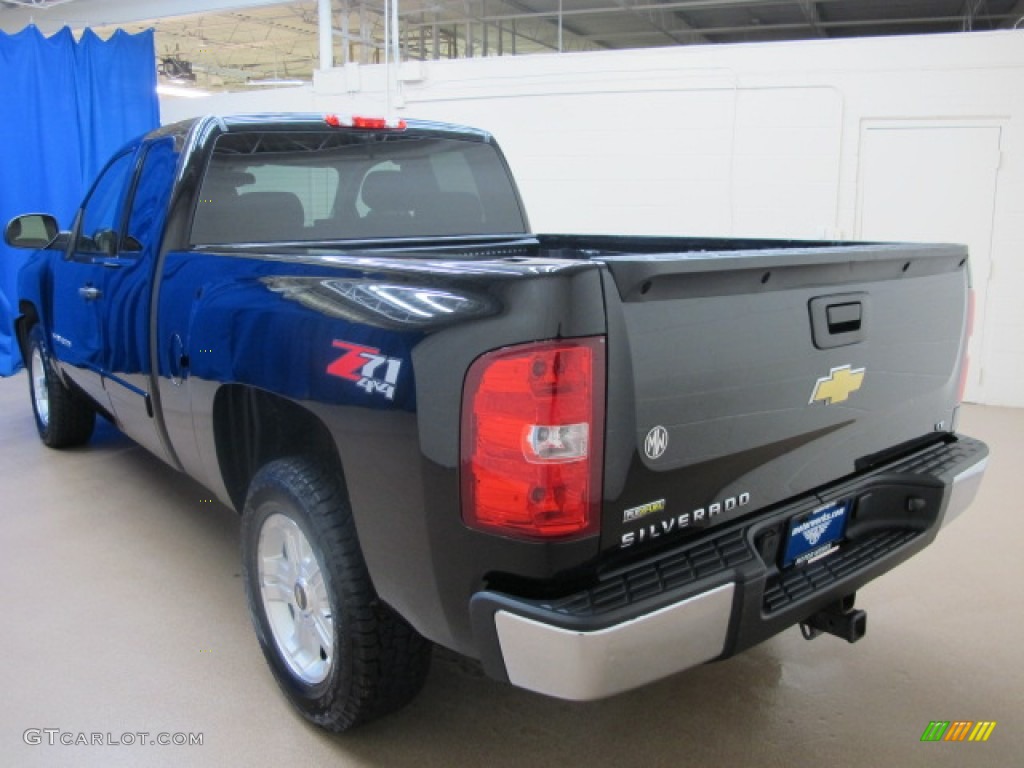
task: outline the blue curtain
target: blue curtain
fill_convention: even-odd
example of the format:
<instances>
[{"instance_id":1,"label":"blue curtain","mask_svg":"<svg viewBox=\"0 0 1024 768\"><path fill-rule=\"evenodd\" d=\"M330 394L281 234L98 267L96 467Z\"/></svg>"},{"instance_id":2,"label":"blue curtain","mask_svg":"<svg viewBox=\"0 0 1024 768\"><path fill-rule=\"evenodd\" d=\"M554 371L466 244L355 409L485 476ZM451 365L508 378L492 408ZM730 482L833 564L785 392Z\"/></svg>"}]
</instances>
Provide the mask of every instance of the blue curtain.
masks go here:
<instances>
[{"instance_id":1,"label":"blue curtain","mask_svg":"<svg viewBox=\"0 0 1024 768\"><path fill-rule=\"evenodd\" d=\"M153 30L131 35L119 30L106 42L87 29L77 43L68 27L47 39L34 25L12 35L0 32L0 228L18 213L45 212L54 214L66 229L89 184L112 154L128 140L159 125ZM8 375L20 368L20 356L13 334L13 321L17 308L17 272L29 254L8 248L0 241L0 375Z\"/></svg>"}]
</instances>

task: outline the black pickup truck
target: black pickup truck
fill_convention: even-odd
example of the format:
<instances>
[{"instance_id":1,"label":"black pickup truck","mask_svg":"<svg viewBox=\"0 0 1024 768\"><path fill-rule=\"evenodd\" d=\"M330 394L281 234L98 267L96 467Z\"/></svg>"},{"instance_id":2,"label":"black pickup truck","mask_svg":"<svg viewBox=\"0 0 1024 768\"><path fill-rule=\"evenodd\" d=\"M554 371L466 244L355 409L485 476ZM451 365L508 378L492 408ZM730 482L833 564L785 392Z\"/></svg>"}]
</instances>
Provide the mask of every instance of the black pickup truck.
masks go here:
<instances>
[{"instance_id":1,"label":"black pickup truck","mask_svg":"<svg viewBox=\"0 0 1024 768\"><path fill-rule=\"evenodd\" d=\"M708 661L729 657L793 625L857 640L867 619L853 604L855 590L919 552L972 501L986 466L987 447L956 432L970 329L968 254L963 246L531 234L520 197L499 148L485 132L435 123L326 115L206 117L162 128L126 146L103 170L67 232L44 213L17 217L5 229L7 244L37 250L20 274L16 325L40 438L55 449L88 441L97 412L173 467L195 478L241 513L244 579L256 634L279 685L307 718L341 731L406 703L424 684L433 642L478 659L491 677L548 695L581 701L608 696Z\"/></svg>"}]
</instances>

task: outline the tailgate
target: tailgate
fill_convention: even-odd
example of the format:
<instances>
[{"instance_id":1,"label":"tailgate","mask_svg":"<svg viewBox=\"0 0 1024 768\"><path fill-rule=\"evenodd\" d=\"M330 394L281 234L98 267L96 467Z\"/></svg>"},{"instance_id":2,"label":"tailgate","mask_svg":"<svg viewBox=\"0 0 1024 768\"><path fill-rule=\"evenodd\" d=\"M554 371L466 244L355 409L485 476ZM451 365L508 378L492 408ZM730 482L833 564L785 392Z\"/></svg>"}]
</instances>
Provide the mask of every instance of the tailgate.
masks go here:
<instances>
[{"instance_id":1,"label":"tailgate","mask_svg":"<svg viewBox=\"0 0 1024 768\"><path fill-rule=\"evenodd\" d=\"M967 252L963 246L864 244L706 254L602 254L608 315L608 411L602 548L638 548L662 539L670 540L776 505L870 466L954 428L968 293Z\"/></svg>"}]
</instances>

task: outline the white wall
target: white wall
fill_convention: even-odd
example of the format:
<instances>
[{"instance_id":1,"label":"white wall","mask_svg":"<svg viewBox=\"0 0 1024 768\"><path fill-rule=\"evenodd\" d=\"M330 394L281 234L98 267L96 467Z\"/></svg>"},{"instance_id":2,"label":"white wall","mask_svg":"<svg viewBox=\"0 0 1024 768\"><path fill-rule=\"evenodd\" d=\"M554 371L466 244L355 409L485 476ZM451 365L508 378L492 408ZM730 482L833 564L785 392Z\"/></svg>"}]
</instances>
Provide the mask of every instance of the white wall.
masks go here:
<instances>
[{"instance_id":1,"label":"white wall","mask_svg":"<svg viewBox=\"0 0 1024 768\"><path fill-rule=\"evenodd\" d=\"M978 309L968 397L979 402L1024 406L1024 154L1024 31L953 35L661 49L403 64L396 111L401 115L470 124L491 130L502 144L517 177L536 231L914 239L970 243ZM382 66L320 72L312 87L162 102L165 122L205 113L294 110L383 112L386 83Z\"/></svg>"}]
</instances>

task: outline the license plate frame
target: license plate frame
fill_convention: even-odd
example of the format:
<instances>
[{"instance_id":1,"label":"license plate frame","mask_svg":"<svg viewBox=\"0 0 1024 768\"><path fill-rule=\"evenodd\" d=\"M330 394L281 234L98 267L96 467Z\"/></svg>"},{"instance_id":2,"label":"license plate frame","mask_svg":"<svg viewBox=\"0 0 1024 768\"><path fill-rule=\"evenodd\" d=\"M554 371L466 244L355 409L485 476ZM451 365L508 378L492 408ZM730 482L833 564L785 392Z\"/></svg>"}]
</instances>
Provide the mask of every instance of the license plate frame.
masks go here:
<instances>
[{"instance_id":1,"label":"license plate frame","mask_svg":"<svg viewBox=\"0 0 1024 768\"><path fill-rule=\"evenodd\" d=\"M819 506L809 512L794 516L788 523L782 562L782 567L806 565L821 559L836 551L845 534L850 508L849 500L844 499Z\"/></svg>"}]
</instances>

